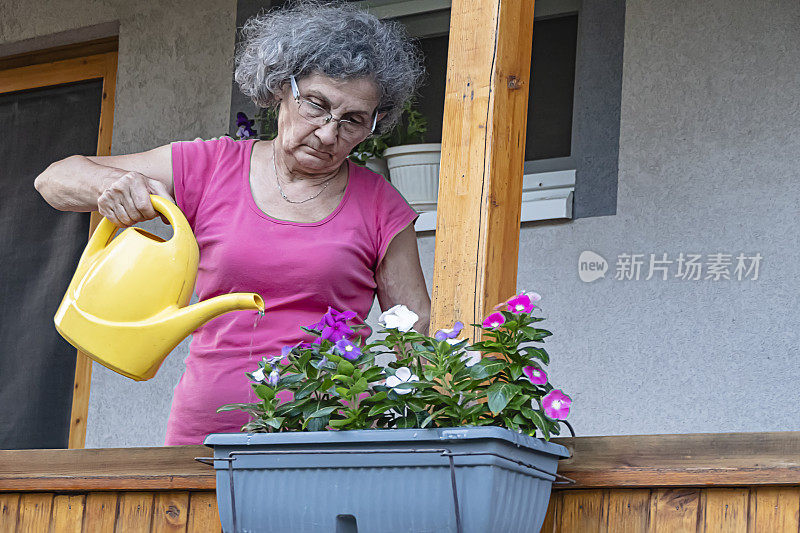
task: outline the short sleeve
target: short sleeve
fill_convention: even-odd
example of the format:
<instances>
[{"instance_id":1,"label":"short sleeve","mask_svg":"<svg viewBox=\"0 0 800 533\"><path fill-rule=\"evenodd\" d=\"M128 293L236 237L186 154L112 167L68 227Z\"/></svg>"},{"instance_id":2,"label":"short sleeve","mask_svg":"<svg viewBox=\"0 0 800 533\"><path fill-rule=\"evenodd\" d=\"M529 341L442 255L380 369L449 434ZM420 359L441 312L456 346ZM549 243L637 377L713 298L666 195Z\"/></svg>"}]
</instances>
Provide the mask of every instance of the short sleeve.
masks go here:
<instances>
[{"instance_id":1,"label":"short sleeve","mask_svg":"<svg viewBox=\"0 0 800 533\"><path fill-rule=\"evenodd\" d=\"M376 221L377 245L378 253L376 265L381 262L393 238L401 231L416 220L419 215L409 204L397 189L390 183L381 177L378 181L375 209Z\"/></svg>"},{"instance_id":2,"label":"short sleeve","mask_svg":"<svg viewBox=\"0 0 800 533\"><path fill-rule=\"evenodd\" d=\"M176 203L186 217L190 225L194 228L196 215L205 193L208 189L218 162L221 148L227 136L216 140L209 140L179 141L171 143L173 180Z\"/></svg>"}]
</instances>

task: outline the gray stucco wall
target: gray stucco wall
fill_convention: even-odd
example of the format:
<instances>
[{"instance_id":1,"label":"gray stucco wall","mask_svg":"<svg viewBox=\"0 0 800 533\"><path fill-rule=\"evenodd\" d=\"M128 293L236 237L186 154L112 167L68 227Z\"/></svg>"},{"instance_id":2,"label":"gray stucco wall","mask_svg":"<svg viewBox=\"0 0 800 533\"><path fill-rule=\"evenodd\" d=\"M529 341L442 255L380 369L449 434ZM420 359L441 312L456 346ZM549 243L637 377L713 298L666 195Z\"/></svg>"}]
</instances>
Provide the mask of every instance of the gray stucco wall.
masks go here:
<instances>
[{"instance_id":1,"label":"gray stucco wall","mask_svg":"<svg viewBox=\"0 0 800 533\"><path fill-rule=\"evenodd\" d=\"M568 223L532 225L522 229L518 287L541 292L548 325L555 334L550 344L552 379L575 399L571 422L582 435L800 430L800 366L797 362L799 310L795 300L800 263L798 248L800 121L800 5L796 1L756 2L738 1L662 2L631 0L627 3L622 97L618 203L615 216L581 219ZM611 280L618 253L666 253L673 260L681 253L760 253L764 257L757 281ZM578 279L577 259L583 250L593 250L611 263L607 278L584 284Z\"/></svg>"},{"instance_id":2,"label":"gray stucco wall","mask_svg":"<svg viewBox=\"0 0 800 533\"><path fill-rule=\"evenodd\" d=\"M797 348L800 311L794 301L800 269L797 232L800 198L796 154L800 152L800 104L796 93L800 80L800 5L793 0L756 4L744 1L661 2L629 0L626 7L617 215L526 225L521 232L518 288L541 292L546 326L556 334L546 344L554 360L550 367L550 379L574 397L571 421L579 435L800 430ZM115 19L120 20L120 60L114 140L114 153L142 150L175 139L217 136L228 124L235 4L212 2L127 7L121 2L61 2L56 12L44 2L16 7L0 20L0 42ZM173 385L178 381L187 343L169 357L156 379L136 384L95 365L87 446L161 445ZM762 254L759 280L645 280L647 264L641 280L613 280L616 258L621 253L666 254L673 260L681 253ZM585 284L578 277L578 257L583 250L595 251L610 263L606 278ZM434 237L424 236L418 240L429 285L432 277ZM39 11L39 17L29 21L28 13Z\"/></svg>"}]
</instances>

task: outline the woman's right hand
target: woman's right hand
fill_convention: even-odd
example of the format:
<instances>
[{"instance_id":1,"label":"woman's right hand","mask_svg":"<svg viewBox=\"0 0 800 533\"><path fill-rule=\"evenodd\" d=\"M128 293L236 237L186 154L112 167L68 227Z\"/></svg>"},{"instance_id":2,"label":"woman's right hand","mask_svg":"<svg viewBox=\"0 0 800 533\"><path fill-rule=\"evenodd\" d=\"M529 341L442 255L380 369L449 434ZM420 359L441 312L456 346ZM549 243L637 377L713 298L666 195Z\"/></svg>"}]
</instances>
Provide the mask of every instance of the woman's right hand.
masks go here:
<instances>
[{"instance_id":1,"label":"woman's right hand","mask_svg":"<svg viewBox=\"0 0 800 533\"><path fill-rule=\"evenodd\" d=\"M159 215L152 205L150 195L154 194L175 202L164 183L134 171L121 171L123 172L118 178L107 178L103 183L104 189L97 201L98 212L120 228L128 227L143 221L152 219Z\"/></svg>"}]
</instances>

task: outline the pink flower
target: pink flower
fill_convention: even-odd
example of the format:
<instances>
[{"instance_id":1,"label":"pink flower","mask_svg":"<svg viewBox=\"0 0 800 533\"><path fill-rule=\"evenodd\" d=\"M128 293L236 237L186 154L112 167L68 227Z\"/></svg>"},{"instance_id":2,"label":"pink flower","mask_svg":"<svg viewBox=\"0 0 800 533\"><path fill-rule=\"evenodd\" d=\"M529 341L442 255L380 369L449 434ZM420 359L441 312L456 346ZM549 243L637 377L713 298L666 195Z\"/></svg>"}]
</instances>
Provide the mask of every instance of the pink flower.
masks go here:
<instances>
[{"instance_id":1,"label":"pink flower","mask_svg":"<svg viewBox=\"0 0 800 533\"><path fill-rule=\"evenodd\" d=\"M552 390L543 397L542 402L545 414L550 418L560 420L566 419L569 413L569 409L572 402L571 398L558 389Z\"/></svg>"},{"instance_id":2,"label":"pink flower","mask_svg":"<svg viewBox=\"0 0 800 533\"><path fill-rule=\"evenodd\" d=\"M496 312L491 314L485 318L482 324L484 328L491 329L495 329L504 324L505 320L504 316L500 312Z\"/></svg>"},{"instance_id":3,"label":"pink flower","mask_svg":"<svg viewBox=\"0 0 800 533\"><path fill-rule=\"evenodd\" d=\"M508 311L516 314L527 313L531 313L535 307L528 295L524 294L520 294L513 297L507 301Z\"/></svg>"},{"instance_id":4,"label":"pink flower","mask_svg":"<svg viewBox=\"0 0 800 533\"><path fill-rule=\"evenodd\" d=\"M545 372L541 369L534 366L523 366L523 372L533 385L541 385L547 383L547 376Z\"/></svg>"}]
</instances>

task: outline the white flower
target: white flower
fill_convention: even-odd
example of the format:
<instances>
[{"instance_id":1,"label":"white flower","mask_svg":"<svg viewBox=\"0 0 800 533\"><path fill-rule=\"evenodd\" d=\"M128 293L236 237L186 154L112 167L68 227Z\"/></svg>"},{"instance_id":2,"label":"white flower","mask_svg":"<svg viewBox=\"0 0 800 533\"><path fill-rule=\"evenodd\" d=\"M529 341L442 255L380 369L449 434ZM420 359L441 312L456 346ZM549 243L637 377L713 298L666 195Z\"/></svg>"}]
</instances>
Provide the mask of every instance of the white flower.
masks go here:
<instances>
[{"instance_id":1,"label":"white flower","mask_svg":"<svg viewBox=\"0 0 800 533\"><path fill-rule=\"evenodd\" d=\"M408 388L394 388L403 383L409 383L419 381L418 376L414 375L408 367L401 367L396 370L395 375L387 377L385 384L398 394L406 394L412 391Z\"/></svg>"},{"instance_id":2,"label":"white flower","mask_svg":"<svg viewBox=\"0 0 800 533\"><path fill-rule=\"evenodd\" d=\"M264 370L263 368L259 368L259 369L252 373L252 377L253 381L259 382L263 383L265 380Z\"/></svg>"},{"instance_id":3,"label":"white flower","mask_svg":"<svg viewBox=\"0 0 800 533\"><path fill-rule=\"evenodd\" d=\"M446 342L451 345L456 345L468 339L447 338L449 339L445 339Z\"/></svg>"},{"instance_id":4,"label":"white flower","mask_svg":"<svg viewBox=\"0 0 800 533\"><path fill-rule=\"evenodd\" d=\"M477 351L468 351L459 359L465 362L467 367L471 367L480 362L482 358L481 352Z\"/></svg>"},{"instance_id":5,"label":"white flower","mask_svg":"<svg viewBox=\"0 0 800 533\"><path fill-rule=\"evenodd\" d=\"M411 330L419 318L418 315L411 311L404 305L396 305L391 308L380 315L378 323L386 329L397 329L405 333Z\"/></svg>"}]
</instances>

